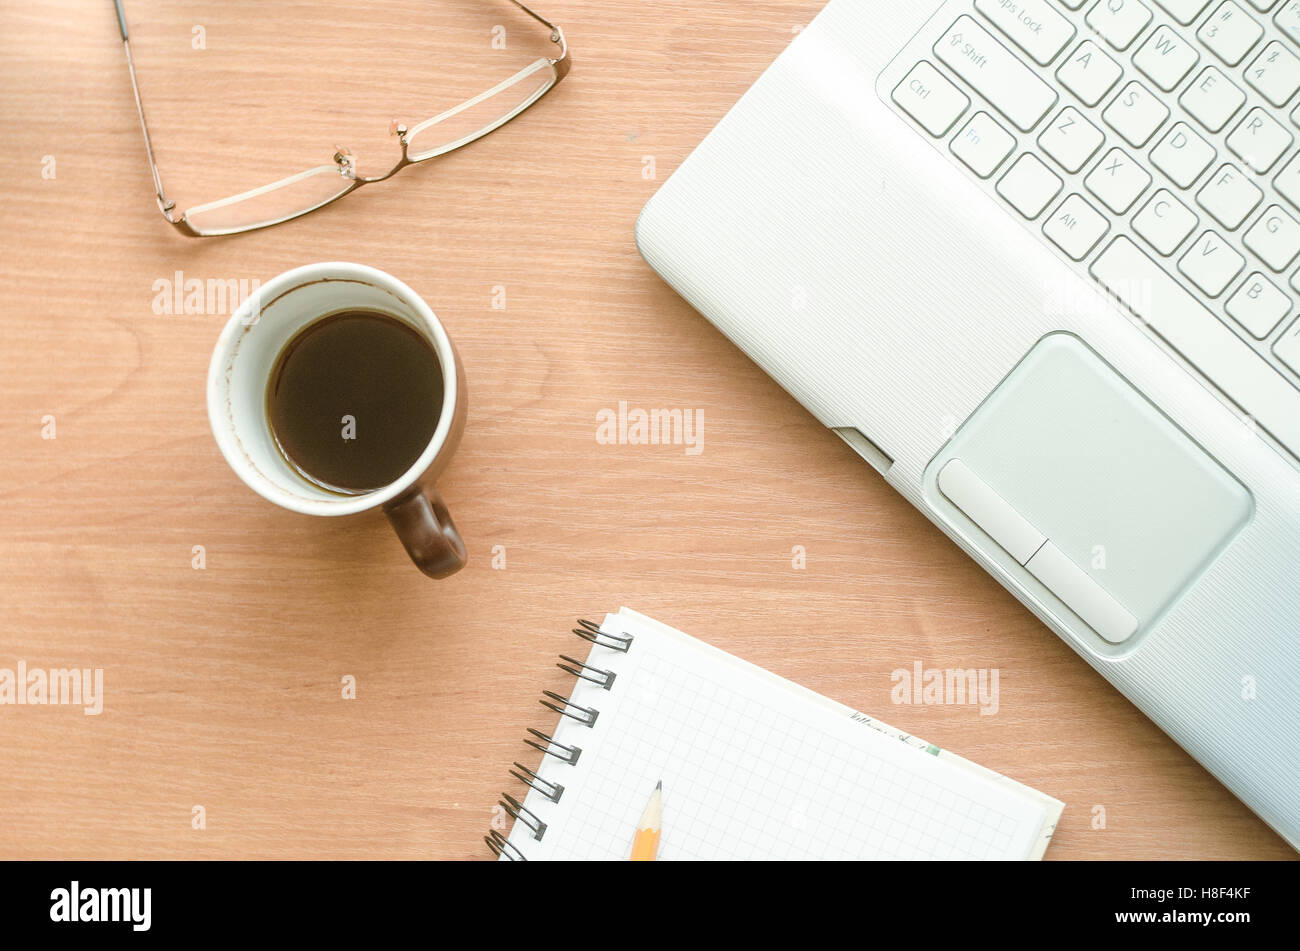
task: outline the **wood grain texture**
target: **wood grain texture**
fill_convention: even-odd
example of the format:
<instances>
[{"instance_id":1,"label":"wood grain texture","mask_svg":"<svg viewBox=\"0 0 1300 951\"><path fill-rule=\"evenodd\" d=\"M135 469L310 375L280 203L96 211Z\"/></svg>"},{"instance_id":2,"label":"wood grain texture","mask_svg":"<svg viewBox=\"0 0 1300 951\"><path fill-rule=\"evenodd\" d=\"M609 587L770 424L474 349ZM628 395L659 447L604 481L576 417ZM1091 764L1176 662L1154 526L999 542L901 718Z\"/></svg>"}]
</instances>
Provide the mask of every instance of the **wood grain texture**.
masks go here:
<instances>
[{"instance_id":1,"label":"wood grain texture","mask_svg":"<svg viewBox=\"0 0 1300 951\"><path fill-rule=\"evenodd\" d=\"M553 722L536 697L566 684L554 656L575 649L571 621L628 605L1066 801L1050 858L1290 858L1286 845L664 285L637 256L632 225L644 202L817 10L821 0L542 2L569 35L575 70L553 95L490 138L292 224L231 239L186 241L157 216L110 2L52 0L0 8L0 90L8 159L0 257L0 666L103 667L106 710L96 718L69 707L0 707L0 858L487 857L482 838L513 759L525 759L521 731ZM203 381L223 314L156 315L157 279L265 279L298 264L331 259L360 261L394 273L427 299L455 338L467 368L471 406L466 439L440 487L471 549L468 569L438 584L414 570L380 516L317 521L279 510L249 492L224 464L207 428ZM546 49L546 35L494 0L156 2L127 2L142 90L166 184L183 208L323 162L343 143L372 171L391 161L390 118L416 122L489 85ZM890 671L924 665L1000 669L1001 708L891 705ZM598 445L595 415L621 402L702 410L704 447ZM491 49L492 26L507 26L508 49ZM339 698L344 675L357 677L357 700ZM191 829L192 806L206 808L207 829ZM805 546L807 569L792 569L792 547ZM206 569L191 568L192 546L205 546ZM492 569L493 546L505 546L506 570ZM1106 829L1091 828L1093 806L1105 807ZM41 438L45 416L55 417L57 439Z\"/></svg>"}]
</instances>

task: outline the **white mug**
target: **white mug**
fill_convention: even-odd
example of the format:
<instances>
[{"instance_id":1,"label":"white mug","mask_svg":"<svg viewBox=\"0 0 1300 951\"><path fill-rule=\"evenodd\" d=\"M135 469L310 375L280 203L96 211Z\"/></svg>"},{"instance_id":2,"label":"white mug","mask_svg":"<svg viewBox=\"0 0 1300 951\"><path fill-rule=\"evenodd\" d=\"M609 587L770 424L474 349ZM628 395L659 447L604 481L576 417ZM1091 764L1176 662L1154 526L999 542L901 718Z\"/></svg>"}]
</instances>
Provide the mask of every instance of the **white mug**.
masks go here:
<instances>
[{"instance_id":1,"label":"white mug","mask_svg":"<svg viewBox=\"0 0 1300 951\"><path fill-rule=\"evenodd\" d=\"M345 516L375 509L383 509L415 564L430 577L444 578L465 566L466 548L433 484L453 455L465 425L466 399L463 369L448 335L427 304L404 283L377 269L353 263L331 262L303 266L276 276L242 303L220 335L211 360L207 386L208 415L217 444L234 472L259 495L289 510L315 516ZM357 309L379 311L402 321L422 335L437 355L443 377L443 404L433 436L416 462L400 477L386 486L358 495L335 494L305 479L284 458L275 440L267 414L267 386L283 348L301 329L330 314Z\"/></svg>"}]
</instances>

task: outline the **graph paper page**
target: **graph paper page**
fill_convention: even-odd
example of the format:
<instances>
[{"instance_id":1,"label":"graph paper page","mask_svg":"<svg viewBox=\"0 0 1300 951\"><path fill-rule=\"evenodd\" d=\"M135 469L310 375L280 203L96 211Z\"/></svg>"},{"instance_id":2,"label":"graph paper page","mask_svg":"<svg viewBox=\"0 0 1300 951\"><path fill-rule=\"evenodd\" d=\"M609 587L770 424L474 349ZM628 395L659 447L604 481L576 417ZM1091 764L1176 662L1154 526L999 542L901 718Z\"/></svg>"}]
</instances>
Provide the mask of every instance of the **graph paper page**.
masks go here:
<instances>
[{"instance_id":1,"label":"graph paper page","mask_svg":"<svg viewBox=\"0 0 1300 951\"><path fill-rule=\"evenodd\" d=\"M583 750L574 765L546 755L538 773L547 781L564 787L557 804L533 789L524 803L547 826L539 842L524 823L516 823L509 839L528 859L626 859L641 814L657 781L663 781L663 829L658 859L1016 859L1033 857L1045 828L1059 815L1060 802L955 757L948 761L870 727L845 707L627 609L605 619L601 630L633 637L627 653L592 645L587 664L616 674L610 690L579 679L570 697L574 703L600 712L592 726L561 716L554 741Z\"/></svg>"}]
</instances>

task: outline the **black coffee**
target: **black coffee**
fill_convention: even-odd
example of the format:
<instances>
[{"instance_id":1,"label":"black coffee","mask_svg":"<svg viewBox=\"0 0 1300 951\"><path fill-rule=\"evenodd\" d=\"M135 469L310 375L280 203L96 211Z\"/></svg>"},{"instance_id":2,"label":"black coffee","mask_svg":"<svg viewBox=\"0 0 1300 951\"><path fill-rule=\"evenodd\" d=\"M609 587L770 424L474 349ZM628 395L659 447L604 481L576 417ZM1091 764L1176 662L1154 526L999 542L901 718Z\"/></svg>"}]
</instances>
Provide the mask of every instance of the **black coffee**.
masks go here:
<instances>
[{"instance_id":1,"label":"black coffee","mask_svg":"<svg viewBox=\"0 0 1300 951\"><path fill-rule=\"evenodd\" d=\"M287 461L304 477L323 488L345 494L359 494L386 486L404 474L427 448L438 423L445 396L439 358L427 340L402 321L377 311L353 310L325 317L299 331L280 352L267 387L267 411L275 440Z\"/></svg>"}]
</instances>

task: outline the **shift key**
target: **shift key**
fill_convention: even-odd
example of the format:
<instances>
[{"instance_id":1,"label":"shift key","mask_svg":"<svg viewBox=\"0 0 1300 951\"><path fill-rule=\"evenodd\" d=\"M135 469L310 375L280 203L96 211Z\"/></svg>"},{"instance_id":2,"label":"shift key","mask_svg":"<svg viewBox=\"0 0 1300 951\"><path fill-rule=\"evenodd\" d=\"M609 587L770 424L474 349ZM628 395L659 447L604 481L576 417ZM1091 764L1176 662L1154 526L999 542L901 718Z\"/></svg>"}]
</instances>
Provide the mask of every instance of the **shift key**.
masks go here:
<instances>
[{"instance_id":1,"label":"shift key","mask_svg":"<svg viewBox=\"0 0 1300 951\"><path fill-rule=\"evenodd\" d=\"M1023 132L1030 132L1058 100L1056 92L1039 78L1018 58L967 15L962 15L934 46L934 54L961 78L982 95L1000 112Z\"/></svg>"}]
</instances>

